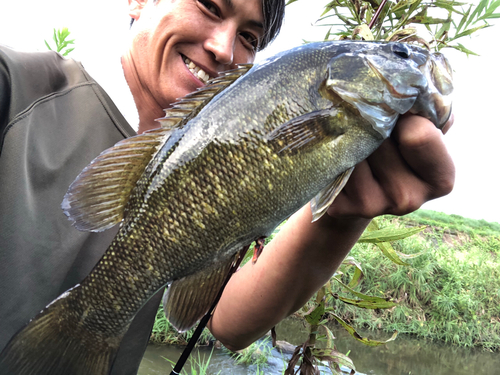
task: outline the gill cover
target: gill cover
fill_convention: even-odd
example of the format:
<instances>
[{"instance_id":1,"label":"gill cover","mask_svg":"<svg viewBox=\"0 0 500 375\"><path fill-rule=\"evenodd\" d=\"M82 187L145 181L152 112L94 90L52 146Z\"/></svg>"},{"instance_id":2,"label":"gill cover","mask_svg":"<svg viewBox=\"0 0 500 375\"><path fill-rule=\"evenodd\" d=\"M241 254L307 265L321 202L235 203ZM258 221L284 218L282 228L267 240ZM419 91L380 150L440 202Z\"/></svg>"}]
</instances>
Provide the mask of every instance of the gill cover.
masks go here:
<instances>
[{"instance_id":1,"label":"gill cover","mask_svg":"<svg viewBox=\"0 0 500 375\"><path fill-rule=\"evenodd\" d=\"M340 54L329 61L327 68L327 78L325 82L325 88L338 96L343 100L358 109L361 115L371 123L373 127L384 138L389 136L399 115L411 111L428 118L438 126L445 117L449 116L450 111L446 103L440 97L449 95L452 89L450 72L449 66L442 55L436 56L423 49L402 43L388 43L378 48L369 48ZM439 96L439 98L434 97L430 100L429 95ZM433 89L429 90L430 85Z\"/></svg>"}]
</instances>

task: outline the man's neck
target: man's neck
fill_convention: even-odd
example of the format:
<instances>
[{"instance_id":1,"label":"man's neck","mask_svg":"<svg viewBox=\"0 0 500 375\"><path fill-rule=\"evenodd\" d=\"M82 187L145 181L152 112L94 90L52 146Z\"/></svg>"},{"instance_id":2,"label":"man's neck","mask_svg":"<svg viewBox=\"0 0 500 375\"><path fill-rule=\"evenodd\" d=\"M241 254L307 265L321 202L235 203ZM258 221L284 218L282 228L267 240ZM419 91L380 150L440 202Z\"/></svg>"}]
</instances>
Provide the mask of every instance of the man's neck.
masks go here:
<instances>
[{"instance_id":1,"label":"man's neck","mask_svg":"<svg viewBox=\"0 0 500 375\"><path fill-rule=\"evenodd\" d=\"M122 57L121 59L124 72L125 78L132 94L136 105L139 116L138 134L142 133L145 131L157 128L160 126L156 119L163 116L164 114L163 108L158 104L151 93L140 80L134 65L134 63L128 50Z\"/></svg>"}]
</instances>

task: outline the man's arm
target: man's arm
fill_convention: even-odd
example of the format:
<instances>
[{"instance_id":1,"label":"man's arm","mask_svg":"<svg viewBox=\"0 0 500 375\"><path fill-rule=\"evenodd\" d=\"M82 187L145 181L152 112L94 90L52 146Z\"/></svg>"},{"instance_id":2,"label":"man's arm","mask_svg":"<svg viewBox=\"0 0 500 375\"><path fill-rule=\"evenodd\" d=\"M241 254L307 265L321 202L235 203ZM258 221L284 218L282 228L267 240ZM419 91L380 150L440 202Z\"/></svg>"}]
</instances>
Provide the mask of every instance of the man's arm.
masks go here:
<instances>
[{"instance_id":1,"label":"man's arm","mask_svg":"<svg viewBox=\"0 0 500 375\"><path fill-rule=\"evenodd\" d=\"M454 181L454 165L445 147L440 130L427 120L417 116L405 116L400 120L391 137L371 156L356 167L348 183L324 216L312 224L309 204L293 216L265 249L256 264L247 264L234 275L227 286L209 325L213 335L232 350L244 348L260 337L276 324L300 308L334 273L373 217L384 214L404 214L414 211L427 201L447 194L451 191ZM445 133L451 125L451 120L445 128Z\"/></svg>"}]
</instances>

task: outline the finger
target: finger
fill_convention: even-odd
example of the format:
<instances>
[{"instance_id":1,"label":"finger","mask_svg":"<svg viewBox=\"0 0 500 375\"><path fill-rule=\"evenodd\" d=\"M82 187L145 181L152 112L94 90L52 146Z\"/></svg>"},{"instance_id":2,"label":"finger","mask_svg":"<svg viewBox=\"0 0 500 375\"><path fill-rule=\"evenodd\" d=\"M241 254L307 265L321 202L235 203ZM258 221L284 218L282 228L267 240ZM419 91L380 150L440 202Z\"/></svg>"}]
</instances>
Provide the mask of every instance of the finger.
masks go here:
<instances>
[{"instance_id":1,"label":"finger","mask_svg":"<svg viewBox=\"0 0 500 375\"><path fill-rule=\"evenodd\" d=\"M451 157L448 152L444 142L443 135L430 121L418 116L404 117L400 120L393 133L392 138L396 144L405 162L413 172L421 181L427 185L429 191L427 199L431 199L448 194L452 190L455 178L455 168Z\"/></svg>"},{"instance_id":2,"label":"finger","mask_svg":"<svg viewBox=\"0 0 500 375\"><path fill-rule=\"evenodd\" d=\"M393 139L389 138L366 160L372 173L378 182L380 190L384 193L380 200L380 204L383 204L382 213L388 213L398 215L403 215L418 209L427 199L429 192L427 184L423 181L420 178L404 159L400 152L398 145Z\"/></svg>"},{"instance_id":3,"label":"finger","mask_svg":"<svg viewBox=\"0 0 500 375\"><path fill-rule=\"evenodd\" d=\"M355 217L372 218L379 215L385 208L385 200L384 193L379 183L373 175L368 162L366 160L357 164L347 184L336 198L334 203L327 212L330 216L339 217Z\"/></svg>"}]
</instances>

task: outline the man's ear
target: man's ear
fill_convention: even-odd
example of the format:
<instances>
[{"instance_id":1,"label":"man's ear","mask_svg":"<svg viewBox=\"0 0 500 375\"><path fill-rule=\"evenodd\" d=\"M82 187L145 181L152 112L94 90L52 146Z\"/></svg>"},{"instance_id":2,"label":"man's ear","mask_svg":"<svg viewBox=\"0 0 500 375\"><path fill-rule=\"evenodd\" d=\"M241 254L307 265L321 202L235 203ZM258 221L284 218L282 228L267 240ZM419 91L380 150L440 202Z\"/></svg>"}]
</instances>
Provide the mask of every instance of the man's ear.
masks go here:
<instances>
[{"instance_id":1,"label":"man's ear","mask_svg":"<svg viewBox=\"0 0 500 375\"><path fill-rule=\"evenodd\" d=\"M142 10L145 6L148 0L128 0L129 6L129 16L135 20L139 20Z\"/></svg>"}]
</instances>

